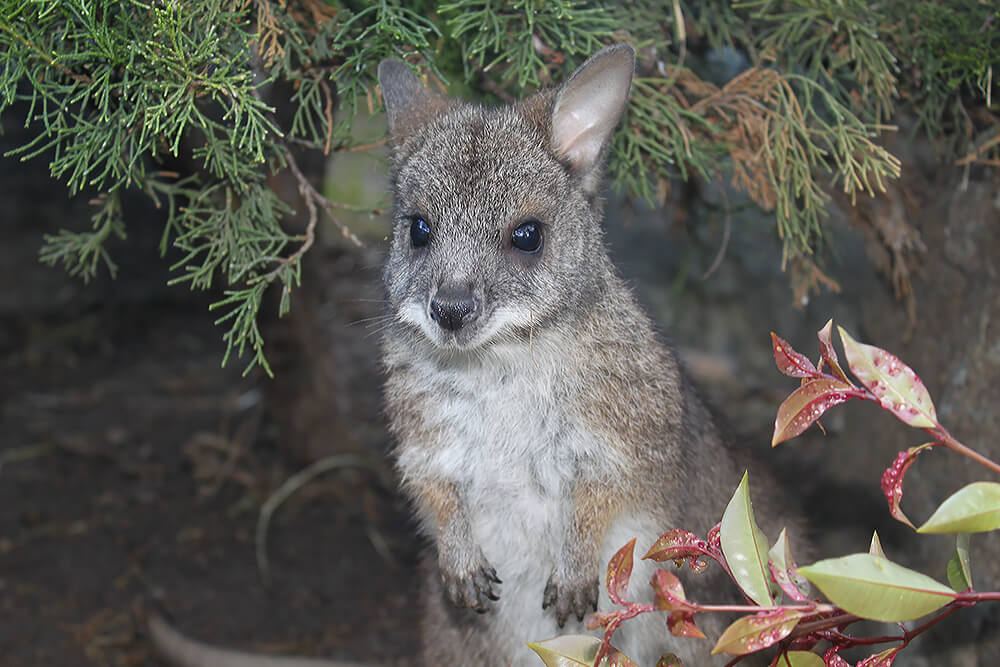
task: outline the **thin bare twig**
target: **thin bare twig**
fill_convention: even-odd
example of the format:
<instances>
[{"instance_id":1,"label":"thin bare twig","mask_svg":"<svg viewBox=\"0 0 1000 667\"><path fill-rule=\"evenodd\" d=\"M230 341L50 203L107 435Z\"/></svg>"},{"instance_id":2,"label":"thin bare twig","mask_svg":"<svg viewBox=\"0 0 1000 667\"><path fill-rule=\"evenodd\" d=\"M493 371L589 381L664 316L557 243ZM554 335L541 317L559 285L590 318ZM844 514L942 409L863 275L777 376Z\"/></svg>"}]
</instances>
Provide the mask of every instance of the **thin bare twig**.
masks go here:
<instances>
[{"instance_id":1,"label":"thin bare twig","mask_svg":"<svg viewBox=\"0 0 1000 667\"><path fill-rule=\"evenodd\" d=\"M266 548L267 534L272 515L290 496L314 478L328 471L349 468L364 468L380 474L381 470L377 463L353 454L338 454L318 460L284 481L262 506L259 513L255 538L255 545L258 568L265 585L269 580L269 569Z\"/></svg>"},{"instance_id":2,"label":"thin bare twig","mask_svg":"<svg viewBox=\"0 0 1000 667\"><path fill-rule=\"evenodd\" d=\"M357 152L366 151L383 146L387 143L387 139L383 138L369 143L349 146L341 146L334 149L334 152Z\"/></svg>"},{"instance_id":3,"label":"thin bare twig","mask_svg":"<svg viewBox=\"0 0 1000 667\"><path fill-rule=\"evenodd\" d=\"M330 152L337 153L362 152L383 146L387 143L387 139L383 138L375 141L363 144L349 145L340 144L340 145L330 148ZM289 135L282 138L285 142L302 146L310 149L319 150L324 150L323 146L311 140Z\"/></svg>"},{"instance_id":4,"label":"thin bare twig","mask_svg":"<svg viewBox=\"0 0 1000 667\"><path fill-rule=\"evenodd\" d=\"M333 97L329 86L326 81L320 81L319 84L324 94L325 99L324 112L327 123L327 128L326 139L323 151L324 155L329 155L333 134L334 125L333 122Z\"/></svg>"},{"instance_id":5,"label":"thin bare twig","mask_svg":"<svg viewBox=\"0 0 1000 667\"><path fill-rule=\"evenodd\" d=\"M323 208L340 230L343 236L359 247L364 247L364 243L340 220L336 216L333 211L338 206L319 192L306 177L302 172L290 151L286 151L285 156L288 166L298 182L300 193L306 201L310 211L310 217L306 232L306 239L298 251L288 258L289 261L295 261L311 247L314 241L317 218L316 211L317 205Z\"/></svg>"},{"instance_id":6,"label":"thin bare twig","mask_svg":"<svg viewBox=\"0 0 1000 667\"><path fill-rule=\"evenodd\" d=\"M955 161L954 164L959 166L974 163L989 164L993 164L998 161L981 157L991 148L1000 144L1000 129L996 134L987 140L981 145L977 147L971 152L965 156Z\"/></svg>"},{"instance_id":7,"label":"thin bare twig","mask_svg":"<svg viewBox=\"0 0 1000 667\"><path fill-rule=\"evenodd\" d=\"M701 279L706 281L716 271L721 264L727 250L730 238L731 228L731 211L726 188L724 183L720 183L724 207L724 222L723 237L715 258L709 268L703 275Z\"/></svg>"}]
</instances>

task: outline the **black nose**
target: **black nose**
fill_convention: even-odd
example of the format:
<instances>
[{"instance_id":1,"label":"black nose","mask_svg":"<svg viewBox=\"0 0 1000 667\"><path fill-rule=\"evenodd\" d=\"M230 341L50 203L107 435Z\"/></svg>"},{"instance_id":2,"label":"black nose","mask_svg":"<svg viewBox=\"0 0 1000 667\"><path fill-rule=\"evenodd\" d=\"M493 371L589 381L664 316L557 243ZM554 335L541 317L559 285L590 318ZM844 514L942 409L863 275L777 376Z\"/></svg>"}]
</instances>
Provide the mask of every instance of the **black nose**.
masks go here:
<instances>
[{"instance_id":1,"label":"black nose","mask_svg":"<svg viewBox=\"0 0 1000 667\"><path fill-rule=\"evenodd\" d=\"M446 330L455 331L478 317L478 304L476 298L469 290L452 288L440 288L432 300L430 306L432 319Z\"/></svg>"}]
</instances>

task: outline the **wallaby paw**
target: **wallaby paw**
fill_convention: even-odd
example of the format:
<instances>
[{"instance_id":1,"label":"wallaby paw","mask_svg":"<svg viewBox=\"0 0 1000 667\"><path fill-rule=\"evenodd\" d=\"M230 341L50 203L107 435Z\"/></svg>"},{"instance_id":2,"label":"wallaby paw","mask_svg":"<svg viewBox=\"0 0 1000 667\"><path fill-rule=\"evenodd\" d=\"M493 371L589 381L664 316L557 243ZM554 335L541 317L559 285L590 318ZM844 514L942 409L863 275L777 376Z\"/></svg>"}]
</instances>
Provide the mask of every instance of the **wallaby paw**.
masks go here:
<instances>
[{"instance_id":1,"label":"wallaby paw","mask_svg":"<svg viewBox=\"0 0 1000 667\"><path fill-rule=\"evenodd\" d=\"M470 608L480 613L484 613L488 610L490 602L500 599L497 585L502 583L493 568L484 559L479 566L474 568L469 572L459 574L441 567L442 583L446 594L451 603L457 607L464 608Z\"/></svg>"},{"instance_id":2,"label":"wallaby paw","mask_svg":"<svg viewBox=\"0 0 1000 667\"><path fill-rule=\"evenodd\" d=\"M599 581L597 577L585 580L563 581L553 573L548 580L543 595L543 610L553 606L557 622L560 627L564 625L571 612L581 621L589 611L596 611L599 589Z\"/></svg>"}]
</instances>

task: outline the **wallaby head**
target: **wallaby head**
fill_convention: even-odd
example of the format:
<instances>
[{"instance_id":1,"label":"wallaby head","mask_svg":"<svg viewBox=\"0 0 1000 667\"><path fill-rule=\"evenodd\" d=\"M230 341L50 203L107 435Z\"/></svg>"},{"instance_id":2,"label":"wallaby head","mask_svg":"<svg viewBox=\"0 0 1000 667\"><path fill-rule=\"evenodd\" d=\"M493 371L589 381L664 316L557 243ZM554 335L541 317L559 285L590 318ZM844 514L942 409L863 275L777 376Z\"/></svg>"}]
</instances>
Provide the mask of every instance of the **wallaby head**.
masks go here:
<instances>
[{"instance_id":1,"label":"wallaby head","mask_svg":"<svg viewBox=\"0 0 1000 667\"><path fill-rule=\"evenodd\" d=\"M634 68L634 51L627 45L615 45L592 56L561 87L541 92L516 105L490 108L452 101L426 89L403 63L393 60L382 61L378 75L387 112L393 156L394 202L392 243L384 275L389 302L403 329L443 350L467 350L525 338L567 313L579 312L579 303L594 298L608 260L603 242L599 191L604 154L627 101Z\"/></svg>"}]
</instances>

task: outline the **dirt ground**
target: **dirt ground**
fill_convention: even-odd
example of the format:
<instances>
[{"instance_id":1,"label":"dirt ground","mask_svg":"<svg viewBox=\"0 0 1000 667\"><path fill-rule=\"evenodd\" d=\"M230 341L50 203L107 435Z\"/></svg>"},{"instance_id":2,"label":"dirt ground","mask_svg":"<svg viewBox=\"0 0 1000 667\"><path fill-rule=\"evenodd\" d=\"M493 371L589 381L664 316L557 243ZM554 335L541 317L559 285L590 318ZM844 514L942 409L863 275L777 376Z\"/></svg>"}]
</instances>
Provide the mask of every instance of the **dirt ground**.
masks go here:
<instances>
[{"instance_id":1,"label":"dirt ground","mask_svg":"<svg viewBox=\"0 0 1000 667\"><path fill-rule=\"evenodd\" d=\"M348 404L355 435L324 431L313 436L330 444L326 452L306 451L289 441L300 436L293 426L309 388L291 386L303 361L291 320L270 324L271 358L283 380L271 382L257 373L243 379L239 360L223 369L221 333L207 309L213 295L166 287L167 264L157 256L158 212L132 201L129 246L115 245L118 280L101 278L88 285L36 260L43 235L65 226L84 230L89 213L85 197L71 199L47 177L45 163L2 158L1 200L5 211L0 258L5 267L0 299L0 390L3 432L0 442L0 666L157 665L144 631L144 616L153 609L168 614L183 631L204 640L270 653L363 658L406 664L416 638L414 590L415 532L383 469L386 437L378 409L379 376L363 367L351 377L352 391L367 398ZM375 454L373 469L351 468L326 473L295 493L273 516L267 542L271 582L265 586L254 555L258 507L284 480L321 454L335 453L341 440L356 452ZM350 258L325 263L329 271L344 271L343 290L354 281L372 290L378 275ZM17 128L8 127L0 153L17 143Z\"/></svg>"}]
</instances>

